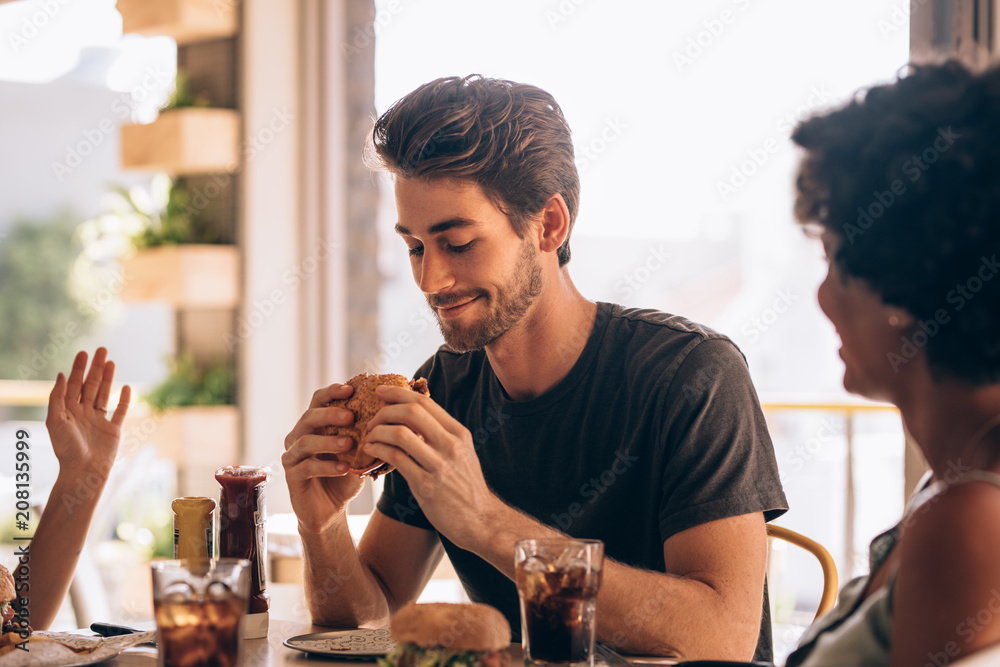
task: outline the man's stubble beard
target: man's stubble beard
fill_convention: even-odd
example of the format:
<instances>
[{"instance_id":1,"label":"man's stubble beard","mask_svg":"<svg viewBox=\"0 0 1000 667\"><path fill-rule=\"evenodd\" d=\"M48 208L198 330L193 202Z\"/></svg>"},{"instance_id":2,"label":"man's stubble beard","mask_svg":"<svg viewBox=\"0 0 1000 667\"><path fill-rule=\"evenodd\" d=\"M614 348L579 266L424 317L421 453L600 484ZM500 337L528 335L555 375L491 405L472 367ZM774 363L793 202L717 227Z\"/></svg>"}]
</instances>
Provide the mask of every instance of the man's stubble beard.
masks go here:
<instances>
[{"instance_id":1,"label":"man's stubble beard","mask_svg":"<svg viewBox=\"0 0 1000 667\"><path fill-rule=\"evenodd\" d=\"M456 352L466 352L484 348L508 331L521 320L540 293L543 285L541 267L537 261L537 252L527 237L522 245L522 250L510 279L494 296L481 291L477 294L486 301L487 312L485 316L464 327L444 320L433 310L446 343Z\"/></svg>"}]
</instances>

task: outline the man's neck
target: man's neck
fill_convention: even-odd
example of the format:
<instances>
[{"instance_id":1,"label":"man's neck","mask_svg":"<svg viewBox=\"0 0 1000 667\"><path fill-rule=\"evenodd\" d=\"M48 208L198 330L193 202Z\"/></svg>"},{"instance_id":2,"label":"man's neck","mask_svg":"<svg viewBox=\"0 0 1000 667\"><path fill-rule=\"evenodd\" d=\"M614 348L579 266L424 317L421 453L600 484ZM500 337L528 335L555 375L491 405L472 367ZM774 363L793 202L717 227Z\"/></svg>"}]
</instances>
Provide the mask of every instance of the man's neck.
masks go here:
<instances>
[{"instance_id":1,"label":"man's neck","mask_svg":"<svg viewBox=\"0 0 1000 667\"><path fill-rule=\"evenodd\" d=\"M508 395L515 401L523 401L535 398L554 388L570 371L585 347L595 323L597 305L580 295L572 283L567 272L562 269L558 284L543 292L520 323L486 348L491 367Z\"/></svg>"}]
</instances>

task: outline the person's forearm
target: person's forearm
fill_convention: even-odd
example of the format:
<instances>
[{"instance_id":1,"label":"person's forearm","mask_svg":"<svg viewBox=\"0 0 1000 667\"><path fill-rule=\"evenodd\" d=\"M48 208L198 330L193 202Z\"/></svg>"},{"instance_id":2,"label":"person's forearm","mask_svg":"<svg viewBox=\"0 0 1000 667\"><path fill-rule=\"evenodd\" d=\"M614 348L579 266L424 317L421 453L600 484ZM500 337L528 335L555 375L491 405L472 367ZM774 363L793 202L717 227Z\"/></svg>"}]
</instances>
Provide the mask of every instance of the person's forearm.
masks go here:
<instances>
[{"instance_id":1,"label":"person's forearm","mask_svg":"<svg viewBox=\"0 0 1000 667\"><path fill-rule=\"evenodd\" d=\"M605 557L598 603L598 639L628 653L643 655L659 655L690 660L706 658L738 660L751 660L756 646L759 630L762 596L752 608L733 603L721 592L700 580L630 567ZM565 537L565 535L508 506L492 510L480 534L470 536L476 542L465 546L489 562L508 577L514 580L514 543L521 538Z\"/></svg>"},{"instance_id":2,"label":"person's forearm","mask_svg":"<svg viewBox=\"0 0 1000 667\"><path fill-rule=\"evenodd\" d=\"M723 593L696 579L634 568L606 559L598 602L598 639L628 653L644 655L659 655L685 660L711 659L745 661L752 660L759 634L762 597L752 608L743 608L731 602Z\"/></svg>"},{"instance_id":3,"label":"person's forearm","mask_svg":"<svg viewBox=\"0 0 1000 667\"><path fill-rule=\"evenodd\" d=\"M27 590L19 594L27 598L30 622L33 629L42 630L49 628L58 612L71 583L79 557L84 545L92 517L106 482L106 476L95 473L74 474L67 471L60 471L32 539L29 552Z\"/></svg>"},{"instance_id":4,"label":"person's forearm","mask_svg":"<svg viewBox=\"0 0 1000 667\"><path fill-rule=\"evenodd\" d=\"M311 616L314 623L336 627L377 627L389 622L389 609L386 594L376 577L360 558L349 531L345 517L324 533L309 533L300 530L304 553L304 579L306 598L309 602Z\"/></svg>"}]
</instances>

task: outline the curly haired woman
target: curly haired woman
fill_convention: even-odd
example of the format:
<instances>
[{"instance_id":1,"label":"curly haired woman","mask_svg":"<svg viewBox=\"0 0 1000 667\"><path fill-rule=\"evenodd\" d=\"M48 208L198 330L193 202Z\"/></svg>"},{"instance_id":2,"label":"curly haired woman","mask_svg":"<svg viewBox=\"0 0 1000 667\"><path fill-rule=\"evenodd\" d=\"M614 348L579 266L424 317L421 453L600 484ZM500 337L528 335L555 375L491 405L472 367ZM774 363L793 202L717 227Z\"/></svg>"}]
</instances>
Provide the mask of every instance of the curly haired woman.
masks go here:
<instances>
[{"instance_id":1,"label":"curly haired woman","mask_svg":"<svg viewBox=\"0 0 1000 667\"><path fill-rule=\"evenodd\" d=\"M903 421L929 463L934 476L910 502L901 523L872 541L870 574L851 581L841 593L839 605L806 633L787 665L942 665L1000 641L1000 262L1000 68L975 74L956 62L912 67L897 83L873 88L841 109L802 123L792 137L805 151L797 182L796 217L820 231L829 260L829 274L818 291L819 304L840 335L847 390L898 405Z\"/></svg>"}]
</instances>

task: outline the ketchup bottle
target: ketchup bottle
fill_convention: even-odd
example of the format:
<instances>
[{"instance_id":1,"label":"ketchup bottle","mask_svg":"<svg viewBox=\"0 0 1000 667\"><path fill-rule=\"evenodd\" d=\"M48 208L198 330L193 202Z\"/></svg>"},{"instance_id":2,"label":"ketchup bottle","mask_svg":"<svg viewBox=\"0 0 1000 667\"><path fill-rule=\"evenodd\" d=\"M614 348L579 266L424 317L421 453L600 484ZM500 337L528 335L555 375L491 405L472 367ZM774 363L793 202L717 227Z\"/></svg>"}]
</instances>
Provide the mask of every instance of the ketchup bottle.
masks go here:
<instances>
[{"instance_id":1,"label":"ketchup bottle","mask_svg":"<svg viewBox=\"0 0 1000 667\"><path fill-rule=\"evenodd\" d=\"M219 510L219 557L247 558L251 564L249 614L267 614L270 597L266 591L265 566L266 549L264 488L270 473L269 469L246 466L235 467L231 466L217 469L214 476L221 486ZM266 636L267 628L265 619L262 633L256 636Z\"/></svg>"}]
</instances>

